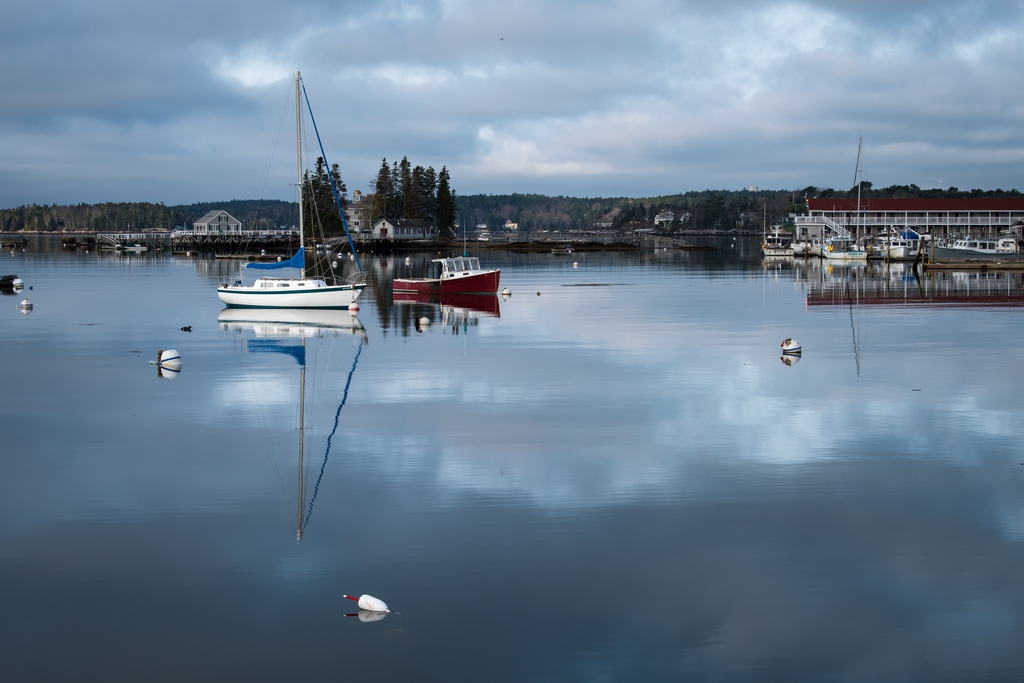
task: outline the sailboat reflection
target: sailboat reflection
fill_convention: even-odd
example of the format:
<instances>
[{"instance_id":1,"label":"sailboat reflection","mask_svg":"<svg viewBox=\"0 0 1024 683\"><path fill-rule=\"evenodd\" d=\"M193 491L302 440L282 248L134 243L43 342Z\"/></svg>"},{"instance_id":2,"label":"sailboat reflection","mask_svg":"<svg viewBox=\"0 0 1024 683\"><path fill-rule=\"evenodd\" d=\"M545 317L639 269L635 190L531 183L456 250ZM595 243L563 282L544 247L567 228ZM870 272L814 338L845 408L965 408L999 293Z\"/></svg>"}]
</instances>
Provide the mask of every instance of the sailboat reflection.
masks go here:
<instances>
[{"instance_id":1,"label":"sailboat reflection","mask_svg":"<svg viewBox=\"0 0 1024 683\"><path fill-rule=\"evenodd\" d=\"M363 346L367 341L366 331L358 319L347 311L310 309L260 309L226 308L219 313L219 322L223 329L241 332L252 330L257 337L245 340L246 352L286 354L294 358L299 365L298 486L296 522L296 540L301 541L312 512L313 506L328 459L333 439L339 424L341 410L347 401L350 386ZM307 339L321 337L332 331L336 334L342 333L355 335L359 342L348 376L341 402L335 413L334 427L328 438L324 458L308 511L305 510L308 472L305 455L306 409L306 361Z\"/></svg>"},{"instance_id":2,"label":"sailboat reflection","mask_svg":"<svg viewBox=\"0 0 1024 683\"><path fill-rule=\"evenodd\" d=\"M218 320L223 329L236 330L252 329L258 336L277 337L318 336L325 331L332 331L358 335L365 342L367 338L365 329L357 317L344 310L322 309L295 309L223 308L219 314Z\"/></svg>"}]
</instances>

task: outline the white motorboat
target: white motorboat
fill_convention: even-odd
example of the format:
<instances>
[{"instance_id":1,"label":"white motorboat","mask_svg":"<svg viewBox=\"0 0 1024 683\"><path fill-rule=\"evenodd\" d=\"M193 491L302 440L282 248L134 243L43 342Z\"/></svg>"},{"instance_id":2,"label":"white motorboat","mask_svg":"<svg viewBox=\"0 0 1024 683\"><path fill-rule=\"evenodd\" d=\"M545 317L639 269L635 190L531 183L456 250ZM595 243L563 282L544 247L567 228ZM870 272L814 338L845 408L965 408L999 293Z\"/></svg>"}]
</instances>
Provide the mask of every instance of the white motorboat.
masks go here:
<instances>
[{"instance_id":1,"label":"white motorboat","mask_svg":"<svg viewBox=\"0 0 1024 683\"><path fill-rule=\"evenodd\" d=\"M867 259L867 252L865 248L855 242L852 238L844 237L834 237L827 240L824 251L824 257L829 260L858 261Z\"/></svg>"},{"instance_id":2,"label":"white motorboat","mask_svg":"<svg viewBox=\"0 0 1024 683\"><path fill-rule=\"evenodd\" d=\"M299 200L299 229L300 247L290 260L274 263L249 263L245 267L260 269L299 268L301 275L296 278L259 277L252 285L244 285L241 280L217 288L219 299L229 307L262 308L348 309L354 305L365 286L365 278L349 233L347 222L332 175L328 174L331 186L346 235L359 271L344 284L329 284L325 279L307 278L305 272L305 253L303 195L304 182L302 168L302 117L301 96L304 90L299 72L295 72L296 124ZM320 138L310 110L310 116L318 142ZM326 164L326 156L320 143L321 155Z\"/></svg>"},{"instance_id":3,"label":"white motorboat","mask_svg":"<svg viewBox=\"0 0 1024 683\"><path fill-rule=\"evenodd\" d=\"M776 229L771 234L763 236L762 251L765 257L791 257L795 255L790 236L782 234Z\"/></svg>"}]
</instances>

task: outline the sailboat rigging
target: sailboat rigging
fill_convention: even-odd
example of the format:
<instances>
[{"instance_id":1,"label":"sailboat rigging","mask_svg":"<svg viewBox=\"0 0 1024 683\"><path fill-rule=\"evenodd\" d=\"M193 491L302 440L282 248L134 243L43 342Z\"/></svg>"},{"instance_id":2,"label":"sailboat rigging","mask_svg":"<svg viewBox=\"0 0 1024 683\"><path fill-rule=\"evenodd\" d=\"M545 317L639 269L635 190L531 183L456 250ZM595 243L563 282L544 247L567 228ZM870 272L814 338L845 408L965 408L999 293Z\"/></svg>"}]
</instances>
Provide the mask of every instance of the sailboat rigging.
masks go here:
<instances>
[{"instance_id":1,"label":"sailboat rigging","mask_svg":"<svg viewBox=\"0 0 1024 683\"><path fill-rule=\"evenodd\" d=\"M304 97L316 135L322 158L327 163L324 151L299 71L295 71L295 80L297 167L298 171L299 249L291 259L275 263L250 263L245 267L259 269L300 268L300 278L259 277L253 285L243 285L241 281L218 287L218 298L229 307L256 308L284 308L347 309L355 303L365 286L366 277L360 263L350 234L339 194L333 176L328 173L333 194L358 271L343 285L330 285L323 279L305 277L305 233L303 201L304 183L302 168L302 101Z\"/></svg>"}]
</instances>

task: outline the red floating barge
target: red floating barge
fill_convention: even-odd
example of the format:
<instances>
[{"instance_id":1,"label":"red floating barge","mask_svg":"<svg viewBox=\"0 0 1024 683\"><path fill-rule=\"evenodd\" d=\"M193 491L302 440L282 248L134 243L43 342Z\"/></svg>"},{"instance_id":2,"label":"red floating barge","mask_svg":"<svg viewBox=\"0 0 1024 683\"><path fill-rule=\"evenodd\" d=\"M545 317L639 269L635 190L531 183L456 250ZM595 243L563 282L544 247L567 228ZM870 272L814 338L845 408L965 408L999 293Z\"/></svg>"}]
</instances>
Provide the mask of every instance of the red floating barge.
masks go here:
<instances>
[{"instance_id":1,"label":"red floating barge","mask_svg":"<svg viewBox=\"0 0 1024 683\"><path fill-rule=\"evenodd\" d=\"M435 259L431 262L439 265L441 271L439 278L394 278L392 290L396 293L412 293L424 295L437 294L496 294L499 286L500 270L485 270L480 267L479 259L475 257L454 257L442 259Z\"/></svg>"}]
</instances>

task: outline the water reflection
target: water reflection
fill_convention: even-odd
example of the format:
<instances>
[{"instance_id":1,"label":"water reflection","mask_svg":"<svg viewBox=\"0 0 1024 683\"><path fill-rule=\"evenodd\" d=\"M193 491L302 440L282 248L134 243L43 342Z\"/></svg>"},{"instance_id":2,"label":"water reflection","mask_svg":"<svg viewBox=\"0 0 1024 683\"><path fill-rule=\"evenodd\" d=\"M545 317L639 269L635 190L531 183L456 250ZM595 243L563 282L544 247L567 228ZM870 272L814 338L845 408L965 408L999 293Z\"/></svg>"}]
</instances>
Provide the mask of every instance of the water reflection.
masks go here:
<instances>
[{"instance_id":1,"label":"water reflection","mask_svg":"<svg viewBox=\"0 0 1024 683\"><path fill-rule=\"evenodd\" d=\"M341 412L347 401L352 380L363 346L368 340L365 328L356 316L347 311L324 309L285 309L223 308L218 315L218 321L222 329L231 331L243 336L243 351L250 353L268 353L288 355L299 364L298 410L297 505L295 528L296 540L301 542L310 519L330 454L333 440L339 425ZM353 335L359 342L339 406L335 412L333 429L327 439L325 451L319 474L306 511L306 496L309 474L305 451L307 426L306 405L307 340L318 340L329 333ZM314 384L322 384L324 380L314 378Z\"/></svg>"}]
</instances>

